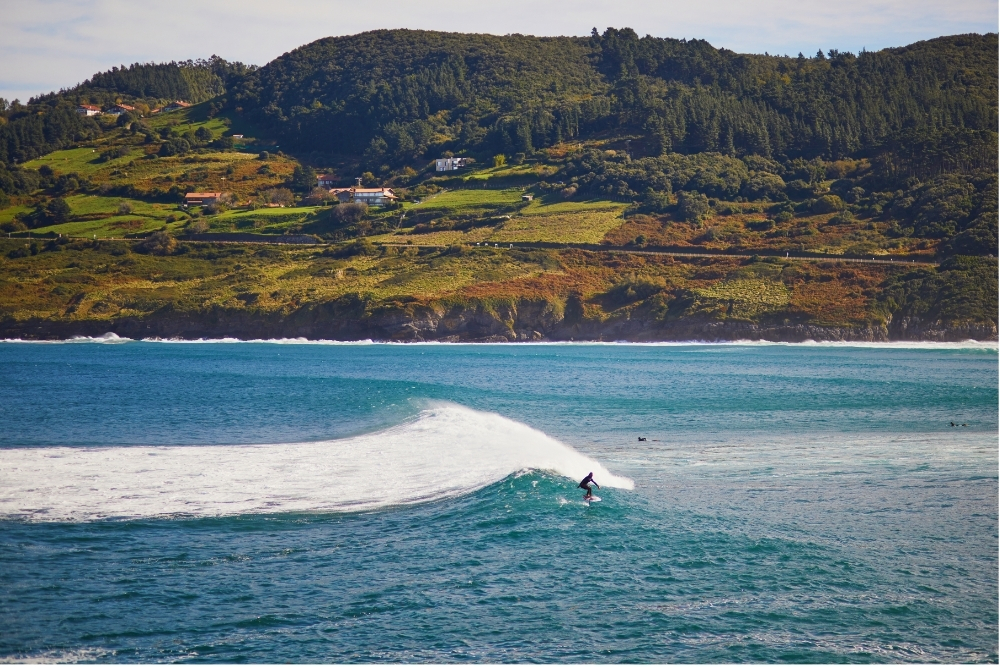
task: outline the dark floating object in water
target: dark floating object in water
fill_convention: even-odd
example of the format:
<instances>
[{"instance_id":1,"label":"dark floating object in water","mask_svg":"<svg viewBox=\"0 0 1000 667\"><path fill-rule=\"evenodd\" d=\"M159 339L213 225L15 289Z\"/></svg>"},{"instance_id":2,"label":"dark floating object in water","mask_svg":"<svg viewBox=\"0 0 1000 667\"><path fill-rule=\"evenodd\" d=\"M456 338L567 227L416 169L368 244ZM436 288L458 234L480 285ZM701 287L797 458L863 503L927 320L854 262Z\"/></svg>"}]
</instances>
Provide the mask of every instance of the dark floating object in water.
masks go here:
<instances>
[{"instance_id":1,"label":"dark floating object in water","mask_svg":"<svg viewBox=\"0 0 1000 667\"><path fill-rule=\"evenodd\" d=\"M638 437L638 441L646 441L647 439L648 438L642 437Z\"/></svg>"}]
</instances>

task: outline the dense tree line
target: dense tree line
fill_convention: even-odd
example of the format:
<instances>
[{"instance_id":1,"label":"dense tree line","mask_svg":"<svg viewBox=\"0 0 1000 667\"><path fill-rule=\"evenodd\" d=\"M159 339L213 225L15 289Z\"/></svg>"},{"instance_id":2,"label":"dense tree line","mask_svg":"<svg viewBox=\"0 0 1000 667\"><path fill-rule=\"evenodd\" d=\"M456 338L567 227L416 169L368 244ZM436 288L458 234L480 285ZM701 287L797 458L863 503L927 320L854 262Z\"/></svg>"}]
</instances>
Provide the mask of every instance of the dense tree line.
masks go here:
<instances>
[{"instance_id":1,"label":"dense tree line","mask_svg":"<svg viewBox=\"0 0 1000 667\"><path fill-rule=\"evenodd\" d=\"M471 35L410 31L380 31L320 40L285 55L244 78L230 97L230 104L295 146L352 154L367 151L368 162L401 163L423 155L430 145L474 152L528 152L579 136L612 130L644 133L648 150L654 154L714 152L738 156L752 154L783 159L823 157L833 159L905 144L932 134L946 151L971 139L988 148L990 137L973 138L974 133L995 133L997 122L997 36L969 35L941 38L902 48L856 54L833 51L808 58L746 55L712 47L708 42L639 37L631 29L609 29L588 39Z\"/></svg>"},{"instance_id":2,"label":"dense tree line","mask_svg":"<svg viewBox=\"0 0 1000 667\"><path fill-rule=\"evenodd\" d=\"M135 63L129 66L114 67L110 70L94 74L90 79L70 89L33 98L32 102L45 102L58 97L80 103L91 101L103 104L110 104L122 97L136 99L161 100L182 100L194 103L199 103L224 94L229 86L233 85L256 68L239 62L229 62L214 55L206 61L202 59L165 63Z\"/></svg>"},{"instance_id":3,"label":"dense tree line","mask_svg":"<svg viewBox=\"0 0 1000 667\"><path fill-rule=\"evenodd\" d=\"M538 118L559 127L566 137L576 136L580 122L610 109L601 101L595 114L588 99L607 88L601 76L589 63L593 51L587 39L475 35L398 30L371 32L344 38L326 38L290 52L245 78L229 97L232 106L246 114L248 118L300 146L347 153L368 152L374 158L406 160L424 152L435 134L451 137L458 146L471 147L497 141L501 133L514 134L524 123L515 120L517 114L535 105L549 111Z\"/></svg>"}]
</instances>

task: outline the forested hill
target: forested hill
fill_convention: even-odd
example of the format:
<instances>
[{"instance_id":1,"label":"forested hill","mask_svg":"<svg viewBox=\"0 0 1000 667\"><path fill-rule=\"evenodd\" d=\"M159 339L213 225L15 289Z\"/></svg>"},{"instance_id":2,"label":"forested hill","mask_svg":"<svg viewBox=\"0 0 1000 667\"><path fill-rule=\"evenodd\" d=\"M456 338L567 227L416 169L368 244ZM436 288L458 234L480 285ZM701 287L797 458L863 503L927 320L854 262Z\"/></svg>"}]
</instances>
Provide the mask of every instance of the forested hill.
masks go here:
<instances>
[{"instance_id":1,"label":"forested hill","mask_svg":"<svg viewBox=\"0 0 1000 667\"><path fill-rule=\"evenodd\" d=\"M792 57L738 54L703 42L643 37L628 28L580 38L471 35L401 30L375 32L319 40L280 57L234 84L228 97L229 106L297 150L364 155L369 164L397 165L424 156L429 146L456 151L526 153L575 137L623 131L647 138L636 146L648 154L715 152L740 156L751 154L777 159L858 157L892 149L891 168L940 171L944 162L966 160L965 168L978 168L995 163L998 84L997 34L944 37L899 48L856 54L835 51ZM932 163L911 164L926 159L929 146Z\"/></svg>"},{"instance_id":2,"label":"forested hill","mask_svg":"<svg viewBox=\"0 0 1000 667\"><path fill-rule=\"evenodd\" d=\"M192 103L199 103L224 94L228 87L256 68L239 62L229 62L214 55L207 60L193 60L165 63L136 63L129 66L114 67L110 70L94 74L90 79L68 90L41 96L31 101L38 104L60 98L79 103L109 104L124 96L129 99L183 100Z\"/></svg>"},{"instance_id":3,"label":"forested hill","mask_svg":"<svg viewBox=\"0 0 1000 667\"><path fill-rule=\"evenodd\" d=\"M175 100L198 103L225 95L227 89L256 68L237 62L228 62L216 55L207 60L161 63L136 63L96 74L86 81L70 89L38 96L25 104L0 99L0 167L22 163L50 152L99 137L103 132L94 119L76 114L77 104L88 104L106 107L121 102L134 105L140 114L147 115L152 109Z\"/></svg>"}]
</instances>

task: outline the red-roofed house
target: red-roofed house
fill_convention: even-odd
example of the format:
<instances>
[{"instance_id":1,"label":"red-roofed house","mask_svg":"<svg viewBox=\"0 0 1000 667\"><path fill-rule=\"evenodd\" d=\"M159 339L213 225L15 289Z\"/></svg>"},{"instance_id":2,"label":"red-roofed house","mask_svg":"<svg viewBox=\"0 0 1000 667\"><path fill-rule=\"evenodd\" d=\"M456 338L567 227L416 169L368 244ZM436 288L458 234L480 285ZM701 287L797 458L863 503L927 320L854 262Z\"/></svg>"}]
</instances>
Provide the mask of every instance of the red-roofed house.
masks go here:
<instances>
[{"instance_id":1,"label":"red-roofed house","mask_svg":"<svg viewBox=\"0 0 1000 667\"><path fill-rule=\"evenodd\" d=\"M135 108L131 106L123 104L117 104L112 107L103 113L111 115L119 116L126 113L130 112L135 111Z\"/></svg>"},{"instance_id":2,"label":"red-roofed house","mask_svg":"<svg viewBox=\"0 0 1000 667\"><path fill-rule=\"evenodd\" d=\"M98 115L102 113L100 107L92 105L82 104L77 107L77 113L88 116Z\"/></svg>"},{"instance_id":3,"label":"red-roofed house","mask_svg":"<svg viewBox=\"0 0 1000 667\"><path fill-rule=\"evenodd\" d=\"M335 184L336 180L334 176L330 174L317 174L318 187L331 187Z\"/></svg>"},{"instance_id":4,"label":"red-roofed house","mask_svg":"<svg viewBox=\"0 0 1000 667\"><path fill-rule=\"evenodd\" d=\"M175 101L168 105L163 108L162 111L170 111L187 108L191 106L191 104L183 101Z\"/></svg>"}]
</instances>

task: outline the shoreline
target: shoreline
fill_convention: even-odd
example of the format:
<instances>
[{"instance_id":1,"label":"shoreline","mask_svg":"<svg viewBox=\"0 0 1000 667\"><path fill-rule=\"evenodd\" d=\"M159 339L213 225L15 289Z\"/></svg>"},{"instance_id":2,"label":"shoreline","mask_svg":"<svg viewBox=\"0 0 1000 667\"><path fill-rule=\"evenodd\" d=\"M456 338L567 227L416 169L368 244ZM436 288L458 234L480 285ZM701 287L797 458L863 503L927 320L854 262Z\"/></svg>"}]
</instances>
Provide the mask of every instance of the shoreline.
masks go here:
<instances>
[{"instance_id":1,"label":"shoreline","mask_svg":"<svg viewBox=\"0 0 1000 667\"><path fill-rule=\"evenodd\" d=\"M854 326L825 326L800 322L693 319L659 320L652 318L630 317L600 320L562 318L545 305L531 303L500 312L477 308L439 309L421 308L408 312L392 309L364 315L326 310L322 308L301 310L291 314L271 314L217 310L199 313L177 313L166 309L150 317L109 320L0 320L0 340L41 341L66 341L78 338L99 338L111 334L124 340L291 340L353 342L367 341L391 343L598 343L677 344L755 342L779 344L826 343L856 343L860 344L998 342L997 327L993 322L926 322L913 318Z\"/></svg>"},{"instance_id":2,"label":"shoreline","mask_svg":"<svg viewBox=\"0 0 1000 667\"><path fill-rule=\"evenodd\" d=\"M36 339L2 338L0 344L114 344L137 343L186 344L257 344L280 345L351 346L505 346L528 347L614 346L631 347L682 347L689 346L853 348L864 349L916 349L939 350L954 349L1000 351L1000 343L996 340L982 340L968 339L959 341L893 340L886 341L808 340L794 342L744 339L732 340L632 341L601 341L585 340L563 341L517 341L497 342L429 340L419 341L391 341L367 339L355 340L341 340L297 338L241 338L233 337L211 338L163 338L155 337L137 338L121 337L111 331L99 336L77 336L59 339Z\"/></svg>"}]
</instances>

